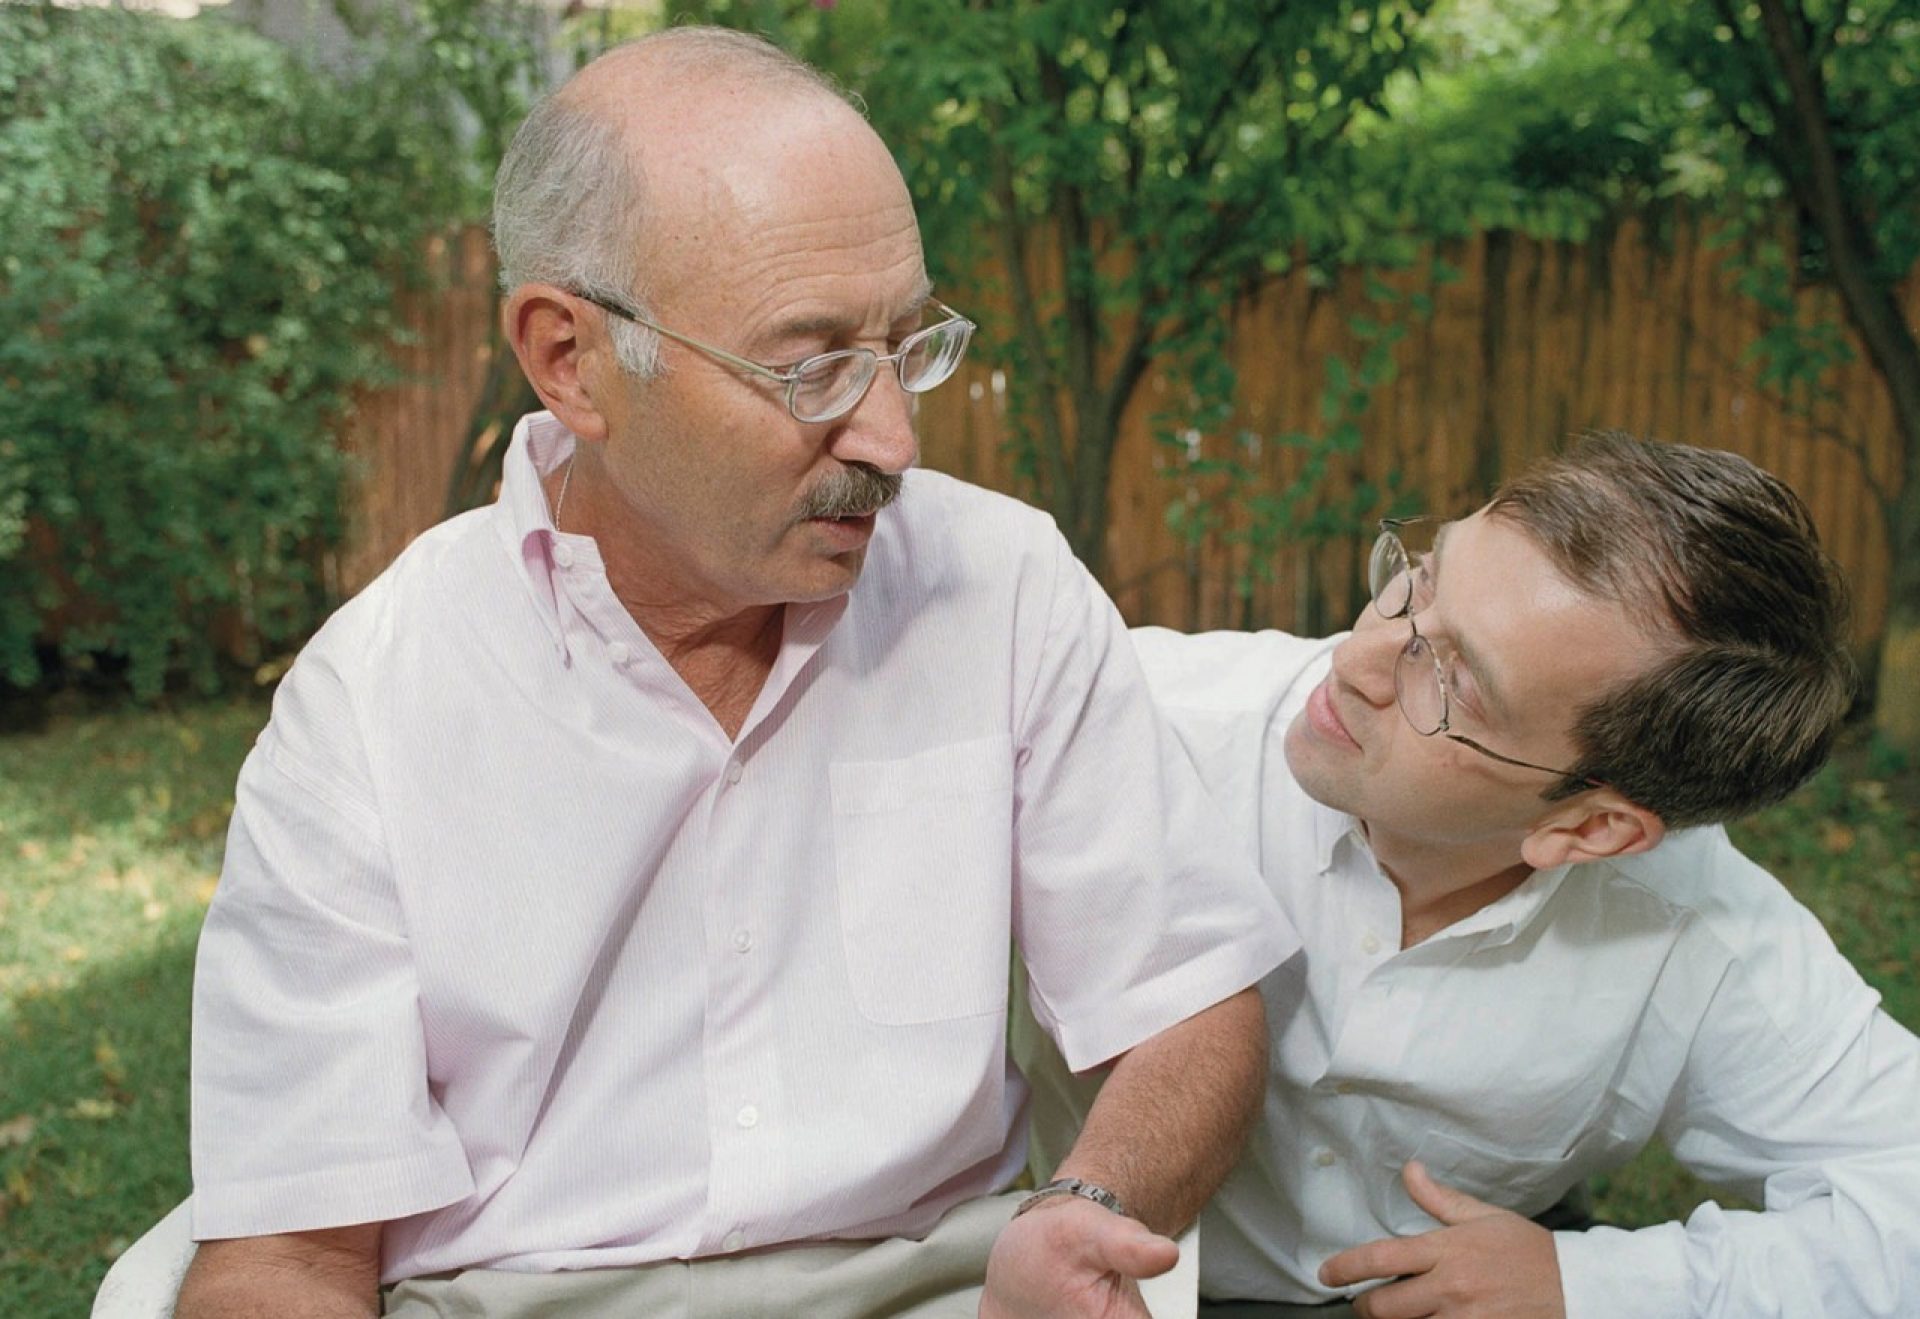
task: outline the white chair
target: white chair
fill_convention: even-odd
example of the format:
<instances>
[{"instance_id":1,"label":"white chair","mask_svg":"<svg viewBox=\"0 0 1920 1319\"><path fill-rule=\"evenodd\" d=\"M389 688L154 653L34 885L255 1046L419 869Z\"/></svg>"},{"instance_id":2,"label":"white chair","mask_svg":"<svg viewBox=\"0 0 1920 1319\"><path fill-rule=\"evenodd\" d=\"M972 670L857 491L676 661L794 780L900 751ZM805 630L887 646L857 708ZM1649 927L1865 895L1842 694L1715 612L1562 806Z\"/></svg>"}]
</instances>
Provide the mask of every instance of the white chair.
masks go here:
<instances>
[{"instance_id":1,"label":"white chair","mask_svg":"<svg viewBox=\"0 0 1920 1319\"><path fill-rule=\"evenodd\" d=\"M183 1202L146 1233L116 1260L96 1293L91 1319L171 1319L181 1280L196 1251L191 1232L190 1199ZM1143 1285L1142 1294L1154 1319L1194 1319L1197 1311L1197 1269L1198 1225L1180 1237L1181 1257L1174 1270Z\"/></svg>"},{"instance_id":2,"label":"white chair","mask_svg":"<svg viewBox=\"0 0 1920 1319\"><path fill-rule=\"evenodd\" d=\"M197 1248L191 1237L191 1198L184 1201L146 1232L114 1262L96 1294L92 1311L93 1319L172 1319L177 1291Z\"/></svg>"}]
</instances>

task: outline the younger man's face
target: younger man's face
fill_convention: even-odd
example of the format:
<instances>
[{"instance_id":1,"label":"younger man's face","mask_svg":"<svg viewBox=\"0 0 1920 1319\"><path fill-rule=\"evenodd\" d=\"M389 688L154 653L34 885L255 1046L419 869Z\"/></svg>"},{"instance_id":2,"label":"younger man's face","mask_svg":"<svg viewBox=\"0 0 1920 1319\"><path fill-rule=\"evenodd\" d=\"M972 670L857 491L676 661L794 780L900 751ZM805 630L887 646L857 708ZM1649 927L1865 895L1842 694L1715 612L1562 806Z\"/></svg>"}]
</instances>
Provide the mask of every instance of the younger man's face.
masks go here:
<instances>
[{"instance_id":1,"label":"younger man's face","mask_svg":"<svg viewBox=\"0 0 1920 1319\"><path fill-rule=\"evenodd\" d=\"M1570 730L1585 704L1636 676L1653 660L1653 643L1621 605L1589 596L1563 578L1545 553L1522 529L1482 511L1446 527L1425 565L1432 591L1414 621L1449 665L1451 730L1503 755L1545 766L1573 767L1579 756ZM1540 798L1554 776L1500 763L1443 735L1421 736L1406 719L1396 701L1395 671L1411 634L1407 618L1386 619L1369 603L1333 654L1332 669L1285 735L1288 764L1308 795L1413 845L1452 847L1520 842L1551 805ZM1431 682L1431 660L1422 660L1403 680Z\"/></svg>"}]
</instances>

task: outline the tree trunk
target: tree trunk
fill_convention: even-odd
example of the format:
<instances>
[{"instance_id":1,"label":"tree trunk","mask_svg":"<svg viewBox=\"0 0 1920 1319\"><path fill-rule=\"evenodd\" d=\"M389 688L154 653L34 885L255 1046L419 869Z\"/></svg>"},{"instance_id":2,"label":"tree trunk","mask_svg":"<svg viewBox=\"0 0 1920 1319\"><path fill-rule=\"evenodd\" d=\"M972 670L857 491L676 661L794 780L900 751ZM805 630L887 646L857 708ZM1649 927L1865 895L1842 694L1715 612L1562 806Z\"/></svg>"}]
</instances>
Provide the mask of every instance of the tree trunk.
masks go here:
<instances>
[{"instance_id":1,"label":"tree trunk","mask_svg":"<svg viewBox=\"0 0 1920 1319\"><path fill-rule=\"evenodd\" d=\"M1874 236L1855 193L1847 185L1831 132L1827 90L1821 69L1803 44L1808 25L1784 0L1758 0L1764 34L1787 84L1794 134L1805 155L1804 170L1783 171L1801 206L1811 215L1826 244L1834 280L1851 323L1864 342L1872 364L1886 385L1903 442L1903 482L1886 535L1890 557L1888 619L1880 651L1874 722L1877 731L1899 751L1920 756L1920 350L1882 266Z\"/></svg>"},{"instance_id":2,"label":"tree trunk","mask_svg":"<svg viewBox=\"0 0 1920 1319\"><path fill-rule=\"evenodd\" d=\"M1877 663L1874 724L1877 733L1888 743L1911 758L1920 758L1920 470L1920 449L1909 436L1906 478L1888 530L1890 565L1888 614Z\"/></svg>"}]
</instances>

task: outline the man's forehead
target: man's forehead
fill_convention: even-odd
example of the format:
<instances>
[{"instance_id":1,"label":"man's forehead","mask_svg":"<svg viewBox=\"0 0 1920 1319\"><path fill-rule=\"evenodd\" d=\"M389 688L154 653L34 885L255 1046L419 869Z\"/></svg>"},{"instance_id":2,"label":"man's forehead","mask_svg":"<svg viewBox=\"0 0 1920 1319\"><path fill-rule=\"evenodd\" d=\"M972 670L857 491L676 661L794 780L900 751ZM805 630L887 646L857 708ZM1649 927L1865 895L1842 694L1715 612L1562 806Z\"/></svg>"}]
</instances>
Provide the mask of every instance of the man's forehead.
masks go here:
<instances>
[{"instance_id":1,"label":"man's forehead","mask_svg":"<svg viewBox=\"0 0 1920 1319\"><path fill-rule=\"evenodd\" d=\"M1594 595L1567 578L1535 537L1509 520L1482 511L1446 526L1439 541L1440 592L1449 639L1473 667L1498 686L1514 717L1524 719L1541 704L1581 704L1642 672L1658 653L1658 640L1646 636L1626 604Z\"/></svg>"},{"instance_id":2,"label":"man's forehead","mask_svg":"<svg viewBox=\"0 0 1920 1319\"><path fill-rule=\"evenodd\" d=\"M650 292L664 303L724 290L733 311L746 315L764 292L796 284L809 286L830 305L811 307L806 288L790 314L843 315L847 280L860 284L860 297L888 319L908 312L925 291L925 271L912 201L889 155L864 127L828 122L816 133L767 134L702 155L680 144L645 178L642 267L650 271Z\"/></svg>"}]
</instances>

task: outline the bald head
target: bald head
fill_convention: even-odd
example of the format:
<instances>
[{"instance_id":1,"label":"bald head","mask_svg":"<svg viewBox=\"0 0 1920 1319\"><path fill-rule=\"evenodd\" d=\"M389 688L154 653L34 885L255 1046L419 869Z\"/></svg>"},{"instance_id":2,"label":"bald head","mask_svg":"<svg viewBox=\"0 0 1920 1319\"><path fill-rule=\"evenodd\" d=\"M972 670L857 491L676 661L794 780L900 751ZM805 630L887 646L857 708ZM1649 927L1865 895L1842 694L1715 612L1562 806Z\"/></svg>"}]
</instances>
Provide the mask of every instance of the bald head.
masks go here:
<instances>
[{"instance_id":1,"label":"bald head","mask_svg":"<svg viewBox=\"0 0 1920 1319\"><path fill-rule=\"evenodd\" d=\"M872 136L852 102L826 77L760 38L723 28L687 27L667 30L616 48L595 60L529 113L500 164L494 195L493 232L504 290L539 281L630 302L647 300L664 271L647 268L659 248L657 233L715 221L728 210L729 183L763 170L782 136L826 124ZM624 368L648 375L656 368L658 340L638 327L620 321L614 328L614 346Z\"/></svg>"}]
</instances>

